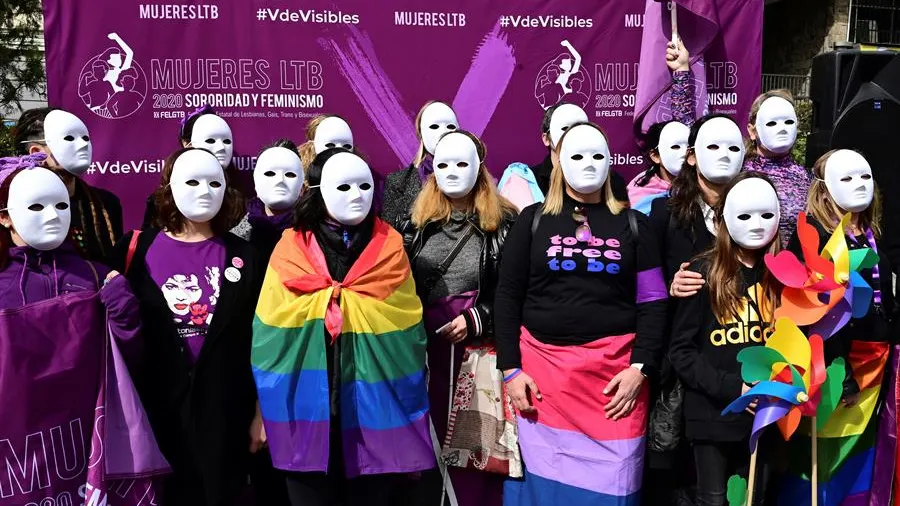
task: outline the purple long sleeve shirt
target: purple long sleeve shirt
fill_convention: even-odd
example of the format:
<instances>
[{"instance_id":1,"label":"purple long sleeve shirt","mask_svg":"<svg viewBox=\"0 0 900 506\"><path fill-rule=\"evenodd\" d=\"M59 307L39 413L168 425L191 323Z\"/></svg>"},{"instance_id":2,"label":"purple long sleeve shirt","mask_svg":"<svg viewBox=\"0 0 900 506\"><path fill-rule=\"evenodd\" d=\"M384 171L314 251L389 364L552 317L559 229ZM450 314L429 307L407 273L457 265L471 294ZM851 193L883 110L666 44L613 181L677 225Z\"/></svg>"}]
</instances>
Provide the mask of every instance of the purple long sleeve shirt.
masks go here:
<instances>
[{"instance_id":1,"label":"purple long sleeve shirt","mask_svg":"<svg viewBox=\"0 0 900 506\"><path fill-rule=\"evenodd\" d=\"M764 174L774 183L779 199L781 216L779 226L779 232L783 247L786 247L797 226L798 214L806 209L808 193L811 183L811 177L809 171L804 167L795 162L790 154L778 158L770 159L760 156L747 160L744 165L744 170Z\"/></svg>"},{"instance_id":2,"label":"purple long sleeve shirt","mask_svg":"<svg viewBox=\"0 0 900 506\"><path fill-rule=\"evenodd\" d=\"M70 245L65 244L53 251L40 251L26 246L10 248L8 265L0 273L0 310L16 308L71 293L96 290L99 282L101 300L107 310L110 329L118 341L124 357L131 363L140 356L140 322L139 305L124 276L117 276L104 286L103 282L110 269L100 264L91 262L96 270L96 277L87 261L81 258Z\"/></svg>"}]
</instances>

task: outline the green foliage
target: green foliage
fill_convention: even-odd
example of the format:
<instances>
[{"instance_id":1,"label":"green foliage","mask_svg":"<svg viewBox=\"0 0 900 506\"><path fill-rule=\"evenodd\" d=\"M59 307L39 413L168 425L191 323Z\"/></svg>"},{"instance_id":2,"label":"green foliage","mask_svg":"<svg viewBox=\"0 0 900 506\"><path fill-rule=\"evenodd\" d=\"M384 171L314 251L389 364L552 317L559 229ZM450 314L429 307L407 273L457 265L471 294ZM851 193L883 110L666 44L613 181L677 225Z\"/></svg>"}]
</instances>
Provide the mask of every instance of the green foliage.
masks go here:
<instances>
[{"instance_id":1,"label":"green foliage","mask_svg":"<svg viewBox=\"0 0 900 506\"><path fill-rule=\"evenodd\" d=\"M45 72L42 43L42 13L40 0L1 0L0 5L0 110L21 109L20 101L26 93L33 94L44 94Z\"/></svg>"},{"instance_id":2,"label":"green foliage","mask_svg":"<svg viewBox=\"0 0 900 506\"><path fill-rule=\"evenodd\" d=\"M807 141L807 137L811 130L812 124L812 103L808 100L798 100L795 108L798 118L798 132L797 139L793 148L792 153L794 160L801 164L805 164Z\"/></svg>"},{"instance_id":3,"label":"green foliage","mask_svg":"<svg viewBox=\"0 0 900 506\"><path fill-rule=\"evenodd\" d=\"M14 154L13 135L10 127L1 122L0 123L0 157L7 156L11 156Z\"/></svg>"}]
</instances>

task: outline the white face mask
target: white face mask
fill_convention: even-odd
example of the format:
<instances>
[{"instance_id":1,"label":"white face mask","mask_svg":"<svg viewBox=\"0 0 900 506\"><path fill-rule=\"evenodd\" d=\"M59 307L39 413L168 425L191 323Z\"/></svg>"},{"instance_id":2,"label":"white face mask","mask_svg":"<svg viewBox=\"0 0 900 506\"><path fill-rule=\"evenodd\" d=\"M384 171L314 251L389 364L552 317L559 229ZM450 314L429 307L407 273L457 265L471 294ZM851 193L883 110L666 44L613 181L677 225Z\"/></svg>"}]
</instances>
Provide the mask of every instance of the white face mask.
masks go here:
<instances>
[{"instance_id":1,"label":"white face mask","mask_svg":"<svg viewBox=\"0 0 900 506\"><path fill-rule=\"evenodd\" d=\"M573 104L563 104L554 111L551 117L549 134L551 141L550 149L555 149L563 134L571 126L577 123L588 121L588 117L584 110Z\"/></svg>"},{"instance_id":2,"label":"white face mask","mask_svg":"<svg viewBox=\"0 0 900 506\"><path fill-rule=\"evenodd\" d=\"M798 128L798 120L793 106L786 99L779 97L771 97L762 102L757 115L755 126L756 132L760 145L769 151L780 155L790 152L796 140Z\"/></svg>"},{"instance_id":3,"label":"white face mask","mask_svg":"<svg viewBox=\"0 0 900 506\"><path fill-rule=\"evenodd\" d=\"M223 169L228 167L231 162L233 155L233 138L231 130L226 121L220 117L214 114L203 114L196 120L194 124L190 141L191 146L197 148L204 149L214 154Z\"/></svg>"},{"instance_id":4,"label":"white face mask","mask_svg":"<svg viewBox=\"0 0 900 506\"><path fill-rule=\"evenodd\" d=\"M848 212L862 212L868 208L874 198L874 181L871 168L866 159L857 152L850 150L838 150L829 157L826 163L824 173L825 185L834 202L842 209Z\"/></svg>"},{"instance_id":5,"label":"white face mask","mask_svg":"<svg viewBox=\"0 0 900 506\"><path fill-rule=\"evenodd\" d=\"M373 176L369 167L362 159L352 153L338 153L328 159L323 167L321 180L319 185L323 200L330 217L342 224L352 226L361 223L370 212L374 196Z\"/></svg>"},{"instance_id":6,"label":"white face mask","mask_svg":"<svg viewBox=\"0 0 900 506\"><path fill-rule=\"evenodd\" d=\"M657 149L664 169L673 176L677 176L680 173L686 154L690 130L687 126L677 121L673 121L664 126L660 134L659 143Z\"/></svg>"},{"instance_id":7,"label":"white face mask","mask_svg":"<svg viewBox=\"0 0 900 506\"><path fill-rule=\"evenodd\" d=\"M780 218L780 211L778 197L774 188L761 178L750 178L737 183L728 194L724 203L723 216L730 237L741 247L750 250L757 250L768 246L777 235Z\"/></svg>"},{"instance_id":8,"label":"white face mask","mask_svg":"<svg viewBox=\"0 0 900 506\"><path fill-rule=\"evenodd\" d=\"M610 168L610 156L608 144L602 133L592 126L586 125L579 125L567 134L560 148L559 161L566 183L574 190L583 194L589 194L600 190L606 181Z\"/></svg>"},{"instance_id":9,"label":"white face mask","mask_svg":"<svg viewBox=\"0 0 900 506\"><path fill-rule=\"evenodd\" d=\"M34 168L23 171L16 175L10 185L10 192L7 209L15 231L27 245L38 250L47 251L57 248L64 242L69 232L71 220L70 202L67 188L60 178L48 169Z\"/></svg>"},{"instance_id":10,"label":"white face mask","mask_svg":"<svg viewBox=\"0 0 900 506\"><path fill-rule=\"evenodd\" d=\"M445 195L453 199L465 197L475 186L481 164L475 143L464 134L452 134L444 136L437 145L433 163L435 177L438 186Z\"/></svg>"},{"instance_id":11,"label":"white face mask","mask_svg":"<svg viewBox=\"0 0 900 506\"><path fill-rule=\"evenodd\" d=\"M423 143L426 150L429 154L434 154L439 139L448 132L457 130L458 126L458 120L453 110L445 104L438 102L430 105L425 108L421 117L421 121L419 126Z\"/></svg>"},{"instance_id":12,"label":"white face mask","mask_svg":"<svg viewBox=\"0 0 900 506\"><path fill-rule=\"evenodd\" d=\"M699 172L709 181L715 184L723 184L728 182L736 176L742 168L744 152L744 145L739 127L732 120L722 117L717 117L707 121L701 126L696 139L694 150Z\"/></svg>"},{"instance_id":13,"label":"white face mask","mask_svg":"<svg viewBox=\"0 0 900 506\"><path fill-rule=\"evenodd\" d=\"M48 113L44 121L44 135L46 144L55 159L63 169L74 175L81 175L90 167L92 160L92 145L86 125L76 116L68 112L60 110L54 110Z\"/></svg>"},{"instance_id":14,"label":"white face mask","mask_svg":"<svg viewBox=\"0 0 900 506\"><path fill-rule=\"evenodd\" d=\"M304 180L304 173L299 156L295 152L283 147L272 147L262 152L258 158L253 175L256 193L259 198L269 209L279 211L292 207L299 197L301 193Z\"/></svg>"},{"instance_id":15,"label":"white face mask","mask_svg":"<svg viewBox=\"0 0 900 506\"><path fill-rule=\"evenodd\" d=\"M170 179L170 186L176 206L181 214L188 220L201 223L210 221L217 215L221 208L226 192L226 184L223 169L218 160L205 150L195 149L182 154L176 159Z\"/></svg>"},{"instance_id":16,"label":"white face mask","mask_svg":"<svg viewBox=\"0 0 900 506\"><path fill-rule=\"evenodd\" d=\"M315 130L314 139L314 146L316 155L330 148L342 148L352 150L354 145L352 133L349 126L343 119L331 116L323 120Z\"/></svg>"}]
</instances>

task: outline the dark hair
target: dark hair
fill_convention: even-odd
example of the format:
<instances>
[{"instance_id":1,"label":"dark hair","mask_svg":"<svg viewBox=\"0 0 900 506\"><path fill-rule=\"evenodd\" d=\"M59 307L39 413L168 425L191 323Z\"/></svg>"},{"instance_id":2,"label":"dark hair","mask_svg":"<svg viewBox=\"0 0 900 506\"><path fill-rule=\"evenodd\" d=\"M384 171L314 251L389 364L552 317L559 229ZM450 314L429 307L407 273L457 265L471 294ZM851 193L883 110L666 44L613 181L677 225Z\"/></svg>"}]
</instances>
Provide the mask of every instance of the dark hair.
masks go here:
<instances>
[{"instance_id":1,"label":"dark hair","mask_svg":"<svg viewBox=\"0 0 900 506\"><path fill-rule=\"evenodd\" d=\"M549 134L552 116L557 109L561 106L565 104L565 102L560 102L551 106L545 110L542 121L541 126L541 132L544 134Z\"/></svg>"},{"instance_id":2,"label":"dark hair","mask_svg":"<svg viewBox=\"0 0 900 506\"><path fill-rule=\"evenodd\" d=\"M178 233L184 230L186 220L176 206L170 185L170 181L176 160L183 154L193 150L197 150L213 156L210 152L200 148L189 147L179 149L170 155L165 161L159 186L154 192L153 196L156 206L156 213L152 221L158 228ZM211 228L216 235L224 234L236 225L242 219L245 212L245 202L242 193L232 183L229 170L223 170L226 184L226 190L221 209L210 222Z\"/></svg>"},{"instance_id":3,"label":"dark hair","mask_svg":"<svg viewBox=\"0 0 900 506\"><path fill-rule=\"evenodd\" d=\"M716 118L725 118L737 124L730 116L717 113L703 116L692 125L689 136L687 154L681 171L672 183L668 205L671 215L670 219L675 219L678 228L690 229L692 221L701 215L701 210L698 201L702 196L699 180L700 175L696 166L689 163L688 159L694 151L694 145L700 130L705 123Z\"/></svg>"},{"instance_id":4,"label":"dark hair","mask_svg":"<svg viewBox=\"0 0 900 506\"><path fill-rule=\"evenodd\" d=\"M0 269L5 269L8 264L9 258L9 250L13 245L10 229L0 226ZM6 209L8 203L11 184L13 179L21 172L26 169L18 169L7 176L0 187L0 208ZM8 212L3 210L2 214L8 216Z\"/></svg>"},{"instance_id":5,"label":"dark hair","mask_svg":"<svg viewBox=\"0 0 900 506\"><path fill-rule=\"evenodd\" d=\"M354 152L343 148L330 148L316 155L309 167L304 167L306 171L306 187L303 193L295 205L293 225L294 230L311 230L323 222L328 218L328 212L321 194L320 186L324 166L330 158L341 153L355 154Z\"/></svg>"},{"instance_id":6,"label":"dark hair","mask_svg":"<svg viewBox=\"0 0 900 506\"><path fill-rule=\"evenodd\" d=\"M214 109L207 105L206 105L201 108L189 114L181 128L179 140L184 144L190 143L194 126L200 117L207 114L217 115Z\"/></svg>"},{"instance_id":7,"label":"dark hair","mask_svg":"<svg viewBox=\"0 0 900 506\"><path fill-rule=\"evenodd\" d=\"M54 107L39 108L31 109L22 112L13 129L14 133L14 153L17 155L25 155L29 153L31 141L35 141L44 139L44 121L49 112L59 109Z\"/></svg>"},{"instance_id":8,"label":"dark hair","mask_svg":"<svg viewBox=\"0 0 900 506\"><path fill-rule=\"evenodd\" d=\"M298 148L296 144L291 140L286 138L282 138L275 141L267 145L262 148L257 156L261 155L265 151L272 148L278 147L285 148L294 152L299 156Z\"/></svg>"},{"instance_id":9,"label":"dark hair","mask_svg":"<svg viewBox=\"0 0 900 506\"><path fill-rule=\"evenodd\" d=\"M658 148L661 133L665 126L675 121L675 119L663 122L659 122L652 125L642 139L642 149L649 163L649 167L645 172L643 177L636 182L636 186L643 187L647 185L653 177L661 174L662 167L660 163L653 162L650 154L659 154Z\"/></svg>"}]
</instances>

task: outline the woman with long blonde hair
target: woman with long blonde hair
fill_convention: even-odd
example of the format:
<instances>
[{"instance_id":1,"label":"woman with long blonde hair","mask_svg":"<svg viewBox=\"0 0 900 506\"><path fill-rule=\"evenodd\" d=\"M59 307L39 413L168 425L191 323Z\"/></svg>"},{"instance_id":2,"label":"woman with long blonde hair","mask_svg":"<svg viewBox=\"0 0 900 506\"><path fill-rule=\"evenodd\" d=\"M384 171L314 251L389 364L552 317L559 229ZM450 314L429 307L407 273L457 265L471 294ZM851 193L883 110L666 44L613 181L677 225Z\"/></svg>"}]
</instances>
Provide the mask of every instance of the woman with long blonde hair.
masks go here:
<instances>
[{"instance_id":1,"label":"woman with long blonde hair","mask_svg":"<svg viewBox=\"0 0 900 506\"><path fill-rule=\"evenodd\" d=\"M813 180L808 195L805 233L816 232L821 249L839 226L843 226L847 246L851 251L869 247L880 256L877 264L859 269L858 273L872 289L871 303L863 316L851 320L830 337L825 336L825 362L830 363L837 357L844 358L845 376L840 403L818 434L819 467L832 470L828 479L820 479L820 487L835 491L830 498L835 504L848 502L859 495L887 497L889 492L878 488L871 477L875 459L875 447L881 450L883 434L896 434L895 420L888 416L879 418L875 412L890 412L897 407L893 394L897 385L883 379L891 369L889 359L895 309L892 276L893 266L885 249L881 218L881 201L869 162L860 154L851 150L842 149L829 151L817 160L812 171ZM809 482L801 477L808 472L808 465L801 469L790 466L783 482L781 500L793 504L809 504ZM803 258L800 241L801 230L797 229L792 237L788 247L799 258ZM880 397L893 404L882 409L878 407ZM854 483L852 497L841 483ZM810 451L808 443L798 447L799 452ZM890 450L889 462L893 463L896 453ZM841 224L842 218L849 214L849 220ZM890 393L882 397L882 387ZM879 423L887 423L888 427L879 427Z\"/></svg>"},{"instance_id":2,"label":"woman with long blonde hair","mask_svg":"<svg viewBox=\"0 0 900 506\"><path fill-rule=\"evenodd\" d=\"M483 143L471 133L459 130L442 135L434 147L434 173L428 177L412 208L412 215L401 227L419 295L424 304L425 324L429 335L428 362L430 374L429 395L432 417L438 441L444 441L448 426L448 404L463 358L464 347L476 344L492 344L494 339L493 310L495 292L498 280L499 261L506 237L515 219L516 208L500 195L484 162L486 152ZM461 506L500 506L503 480L502 475L452 468L447 479L434 472L425 475L420 487L423 500L438 498L442 484L451 490ZM501 441L503 428L500 420L492 421L485 418L475 428L483 434L477 441ZM457 419L455 433L463 433L465 420ZM489 451L503 451L499 444Z\"/></svg>"},{"instance_id":3,"label":"woman with long blonde hair","mask_svg":"<svg viewBox=\"0 0 900 506\"><path fill-rule=\"evenodd\" d=\"M766 268L763 258L766 253L777 253L781 247L777 237L780 212L776 189L766 176L744 173L732 179L725 187L715 211L716 231L713 248L692 261L691 271L702 273L707 282L696 295L680 299L673 323L670 359L685 388L684 408L685 434L692 443L697 473L697 505L702 506L724 506L726 502L726 481L735 472L747 475L750 456L748 442L754 417L749 413L721 415L722 410L733 400L749 390L750 386L743 383L737 354L747 347L763 345L771 332L780 285ZM752 506L763 503L765 479L761 479L760 491ZM764 462L761 477L765 477L767 467Z\"/></svg>"},{"instance_id":4,"label":"woman with long blonde hair","mask_svg":"<svg viewBox=\"0 0 900 506\"><path fill-rule=\"evenodd\" d=\"M495 304L495 331L498 347L498 366L503 372L512 401L518 413L518 436L525 468L524 479L508 481L504 493L505 505L546 505L546 497L568 497L567 506L639 501L648 410L645 376L655 376L661 356L667 296L656 238L645 216L615 198L610 178L610 151L606 135L593 123L577 123L566 130L558 141L549 191L545 202L525 208L507 237Z\"/></svg>"},{"instance_id":5,"label":"woman with long blonde hair","mask_svg":"<svg viewBox=\"0 0 900 506\"><path fill-rule=\"evenodd\" d=\"M418 147L415 158L408 167L390 174L386 177L383 200L382 218L396 227L411 211L412 206L421 190L434 170L433 165L434 152L439 139L444 135L459 129L459 122L451 106L444 102L432 100L426 103L418 112L415 122Z\"/></svg>"}]
</instances>

